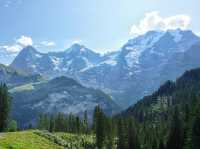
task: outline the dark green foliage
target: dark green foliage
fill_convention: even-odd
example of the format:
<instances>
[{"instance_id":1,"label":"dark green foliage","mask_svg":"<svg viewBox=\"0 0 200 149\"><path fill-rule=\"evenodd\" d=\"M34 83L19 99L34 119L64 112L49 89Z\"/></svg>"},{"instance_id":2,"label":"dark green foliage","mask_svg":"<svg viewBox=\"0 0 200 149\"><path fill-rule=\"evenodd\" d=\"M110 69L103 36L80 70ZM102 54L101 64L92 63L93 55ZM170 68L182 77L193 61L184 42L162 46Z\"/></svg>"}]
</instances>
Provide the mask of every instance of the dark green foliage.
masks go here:
<instances>
[{"instance_id":1,"label":"dark green foliage","mask_svg":"<svg viewBox=\"0 0 200 149\"><path fill-rule=\"evenodd\" d=\"M53 115L51 114L40 114L38 120L38 129L43 130L48 130L50 132L61 132L78 133L89 133L89 127L86 119L82 120L77 116L71 114L67 115L66 115L62 113L58 113Z\"/></svg>"},{"instance_id":2,"label":"dark green foliage","mask_svg":"<svg viewBox=\"0 0 200 149\"><path fill-rule=\"evenodd\" d=\"M176 106L175 111L173 117L173 119L171 123L171 128L169 134L170 132L168 139L167 145L167 149L183 149L184 142L182 141L184 141L183 138L183 129L181 123L179 112L177 107Z\"/></svg>"},{"instance_id":3,"label":"dark green foliage","mask_svg":"<svg viewBox=\"0 0 200 149\"><path fill-rule=\"evenodd\" d=\"M137 135L141 143L142 148L147 149L167 148L168 149L195 149L200 148L200 121L199 123L200 107L200 69L196 69L185 72L181 77L176 80L176 82L168 81L163 85L155 92L151 95L145 97L136 104L131 107L117 116L126 117L130 116L135 117L138 122L140 122L140 126L135 128L140 130Z\"/></svg>"},{"instance_id":4,"label":"dark green foliage","mask_svg":"<svg viewBox=\"0 0 200 149\"><path fill-rule=\"evenodd\" d=\"M89 132L88 122L88 118L87 111L85 111L84 114L84 118L83 125L84 123L83 128L85 130L83 130L85 133L86 134L90 133Z\"/></svg>"},{"instance_id":5,"label":"dark green foliage","mask_svg":"<svg viewBox=\"0 0 200 149\"><path fill-rule=\"evenodd\" d=\"M8 92L7 86L5 84L1 84L0 87L0 132L5 131L7 129L9 122L9 117L11 105L11 98Z\"/></svg>"},{"instance_id":6,"label":"dark green foliage","mask_svg":"<svg viewBox=\"0 0 200 149\"><path fill-rule=\"evenodd\" d=\"M118 136L117 134L118 139L117 144L117 149L127 149L127 142L126 127L126 123L125 122L121 117L118 121L117 130L117 132Z\"/></svg>"},{"instance_id":7,"label":"dark green foliage","mask_svg":"<svg viewBox=\"0 0 200 149\"><path fill-rule=\"evenodd\" d=\"M192 139L193 149L199 149L200 147L200 116L197 116L194 121L194 123L192 129Z\"/></svg>"},{"instance_id":8,"label":"dark green foliage","mask_svg":"<svg viewBox=\"0 0 200 149\"><path fill-rule=\"evenodd\" d=\"M55 130L55 120L53 115L51 115L50 118L49 127L49 131L52 132Z\"/></svg>"},{"instance_id":9,"label":"dark green foliage","mask_svg":"<svg viewBox=\"0 0 200 149\"><path fill-rule=\"evenodd\" d=\"M200 102L198 102L195 106L194 114L193 117L194 115L191 131L191 140L192 148L195 149L199 149L200 147Z\"/></svg>"},{"instance_id":10,"label":"dark green foliage","mask_svg":"<svg viewBox=\"0 0 200 149\"><path fill-rule=\"evenodd\" d=\"M165 149L165 147L163 141L164 140L160 140L159 145L159 149Z\"/></svg>"},{"instance_id":11,"label":"dark green foliage","mask_svg":"<svg viewBox=\"0 0 200 149\"><path fill-rule=\"evenodd\" d=\"M106 118L105 113L104 115L102 108L101 110L100 106L96 106L94 111L95 111L94 115L95 119L94 123L95 123L96 140L96 145L98 149L102 149L104 145L106 134L105 130Z\"/></svg>"},{"instance_id":12,"label":"dark green foliage","mask_svg":"<svg viewBox=\"0 0 200 149\"><path fill-rule=\"evenodd\" d=\"M127 131L128 137L128 149L140 149L140 146L136 130L135 129L136 126L134 124L134 120L130 118L128 121L128 133Z\"/></svg>"}]
</instances>

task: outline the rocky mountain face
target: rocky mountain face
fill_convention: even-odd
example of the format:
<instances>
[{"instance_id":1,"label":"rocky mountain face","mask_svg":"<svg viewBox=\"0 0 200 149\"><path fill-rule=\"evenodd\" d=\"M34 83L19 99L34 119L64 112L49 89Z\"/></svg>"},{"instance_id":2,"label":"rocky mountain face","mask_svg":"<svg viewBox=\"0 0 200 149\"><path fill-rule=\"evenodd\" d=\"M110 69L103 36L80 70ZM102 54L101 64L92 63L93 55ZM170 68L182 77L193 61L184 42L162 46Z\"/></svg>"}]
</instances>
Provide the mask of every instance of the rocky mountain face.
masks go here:
<instances>
[{"instance_id":1,"label":"rocky mountain face","mask_svg":"<svg viewBox=\"0 0 200 149\"><path fill-rule=\"evenodd\" d=\"M0 64L0 82L2 83L6 83L9 88L12 87L28 83L33 82L38 82L42 80L43 80L42 76L38 75L39 74L33 75L28 75L28 74L17 71L14 69L8 66L6 66L2 64Z\"/></svg>"},{"instance_id":2,"label":"rocky mountain face","mask_svg":"<svg viewBox=\"0 0 200 149\"><path fill-rule=\"evenodd\" d=\"M65 51L56 53L51 53L43 54L38 52L32 47L28 47L22 50L20 54L16 58L11 65L13 67L17 69L32 73L39 73L50 77L54 77L64 75L71 77L80 82L81 84L100 89L112 96L117 103L123 107L126 107L134 103L143 96L151 93L157 89L162 83L169 79L173 80L186 70L192 68L199 67L198 57L200 59L199 50L200 37L198 37L190 31L183 31L179 29L175 30L169 30L165 32L151 31L145 34L129 40L119 51L103 55L94 52L84 46L76 44Z\"/></svg>"},{"instance_id":3,"label":"rocky mountain face","mask_svg":"<svg viewBox=\"0 0 200 149\"><path fill-rule=\"evenodd\" d=\"M10 92L13 98L13 117L17 120L20 125L23 124L22 128L29 122L35 123L37 116L41 113L48 113L48 114L61 112L67 114L71 113L76 115L83 116L84 112L87 111L89 119L91 120L95 106L100 105L103 109L106 114L109 115L116 114L114 113L119 112L120 108L113 102L111 97L99 90L94 89L85 87L81 85L74 80L66 77L59 77L49 81L45 81L18 86L11 89L10 88Z\"/></svg>"}]
</instances>

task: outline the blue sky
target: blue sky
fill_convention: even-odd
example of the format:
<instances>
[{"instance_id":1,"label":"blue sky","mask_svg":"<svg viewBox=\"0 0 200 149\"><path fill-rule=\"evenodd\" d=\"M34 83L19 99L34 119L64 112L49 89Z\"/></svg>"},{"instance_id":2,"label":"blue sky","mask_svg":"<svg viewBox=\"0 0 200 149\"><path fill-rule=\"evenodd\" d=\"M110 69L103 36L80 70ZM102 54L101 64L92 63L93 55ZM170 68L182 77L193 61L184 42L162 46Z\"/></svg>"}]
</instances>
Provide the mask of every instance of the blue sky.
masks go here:
<instances>
[{"instance_id":1,"label":"blue sky","mask_svg":"<svg viewBox=\"0 0 200 149\"><path fill-rule=\"evenodd\" d=\"M42 52L63 50L70 46L73 42L79 42L92 49L102 52L119 49L127 40L135 36L132 30L137 29L139 33L143 27L140 23L144 19L146 14L150 13L153 18L157 18L161 23L166 22L171 18L171 22L173 22L173 16L179 15L178 18L179 23L185 22L184 29L192 29L195 33L200 33L200 21L199 16L200 12L199 8L200 4L200 0L131 0L0 0L0 47L7 48L18 45L18 47L10 48L10 51L17 51L21 46L22 42L26 41L36 47ZM165 25L166 29L170 23L166 23ZM141 31L145 32L146 30Z\"/></svg>"}]
</instances>

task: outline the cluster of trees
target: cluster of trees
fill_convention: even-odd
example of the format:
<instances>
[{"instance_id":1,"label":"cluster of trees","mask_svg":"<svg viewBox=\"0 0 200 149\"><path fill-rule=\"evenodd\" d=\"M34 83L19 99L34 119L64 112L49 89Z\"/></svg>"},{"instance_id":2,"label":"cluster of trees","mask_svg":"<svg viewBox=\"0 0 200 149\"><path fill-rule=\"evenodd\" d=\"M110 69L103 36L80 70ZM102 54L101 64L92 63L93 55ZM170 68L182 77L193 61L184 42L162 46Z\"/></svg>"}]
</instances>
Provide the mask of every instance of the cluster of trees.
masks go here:
<instances>
[{"instance_id":1,"label":"cluster of trees","mask_svg":"<svg viewBox=\"0 0 200 149\"><path fill-rule=\"evenodd\" d=\"M0 84L0 132L9 131L16 131L17 129L17 123L13 120L10 119L11 103L11 98L8 92L8 88L7 88L6 84Z\"/></svg>"},{"instance_id":2,"label":"cluster of trees","mask_svg":"<svg viewBox=\"0 0 200 149\"><path fill-rule=\"evenodd\" d=\"M96 145L98 149L105 149L103 148L111 149L115 149L113 148L120 149L200 149L200 97L196 97L193 101L191 105L187 104L179 105L174 107L168 111L169 113L168 119L162 119L155 121L150 121L148 120L141 123L137 121L130 117L107 117L103 112L100 107L95 107L94 120L94 131L96 135Z\"/></svg>"},{"instance_id":3,"label":"cluster of trees","mask_svg":"<svg viewBox=\"0 0 200 149\"><path fill-rule=\"evenodd\" d=\"M79 117L72 114L66 115L62 113L54 114L40 114L38 120L38 124L37 124L38 129L43 130L47 130L51 132L61 132L78 133L83 133L88 134L89 132L89 127L88 122L87 111L85 111L83 119L79 118ZM28 127L31 128L31 127L32 126Z\"/></svg>"}]
</instances>

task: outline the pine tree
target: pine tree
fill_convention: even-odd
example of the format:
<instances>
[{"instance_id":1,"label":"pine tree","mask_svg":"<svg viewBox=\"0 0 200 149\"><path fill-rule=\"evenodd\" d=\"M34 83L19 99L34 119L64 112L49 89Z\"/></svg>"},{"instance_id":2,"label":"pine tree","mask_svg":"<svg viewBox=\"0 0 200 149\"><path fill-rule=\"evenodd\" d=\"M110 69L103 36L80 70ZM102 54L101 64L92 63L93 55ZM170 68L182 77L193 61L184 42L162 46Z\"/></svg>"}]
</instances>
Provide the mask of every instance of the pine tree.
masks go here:
<instances>
[{"instance_id":1,"label":"pine tree","mask_svg":"<svg viewBox=\"0 0 200 149\"><path fill-rule=\"evenodd\" d=\"M0 132L4 131L6 130L8 125L9 115L11 107L11 97L9 95L7 87L5 84L1 84L0 87Z\"/></svg>"},{"instance_id":2,"label":"pine tree","mask_svg":"<svg viewBox=\"0 0 200 149\"><path fill-rule=\"evenodd\" d=\"M177 107L176 106L175 111L173 117L172 123L171 126L170 133L168 139L167 145L167 149L183 149L184 139L183 135L183 131L180 118L179 112Z\"/></svg>"},{"instance_id":3,"label":"pine tree","mask_svg":"<svg viewBox=\"0 0 200 149\"><path fill-rule=\"evenodd\" d=\"M95 108L96 110L95 109L96 113L96 122L95 127L96 125L96 132L95 130L96 134L96 145L98 149L102 149L104 145L105 137L105 125L104 127L105 121L105 116L101 108L99 107L101 106L98 106Z\"/></svg>"},{"instance_id":4,"label":"pine tree","mask_svg":"<svg viewBox=\"0 0 200 149\"><path fill-rule=\"evenodd\" d=\"M80 133L81 122L80 121L79 117L77 115L76 120L76 133Z\"/></svg>"},{"instance_id":5,"label":"pine tree","mask_svg":"<svg viewBox=\"0 0 200 149\"><path fill-rule=\"evenodd\" d=\"M127 143L126 128L125 123L121 117L118 121L118 123L117 128L118 126L117 130L118 136L117 134L118 139L117 144L117 149L127 149Z\"/></svg>"},{"instance_id":6,"label":"pine tree","mask_svg":"<svg viewBox=\"0 0 200 149\"><path fill-rule=\"evenodd\" d=\"M194 121L194 123L192 129L192 143L193 149L200 149L200 116L197 116Z\"/></svg>"},{"instance_id":7,"label":"pine tree","mask_svg":"<svg viewBox=\"0 0 200 149\"><path fill-rule=\"evenodd\" d=\"M55 128L55 122L53 114L52 116L51 114L49 127L49 132L53 132Z\"/></svg>"},{"instance_id":8,"label":"pine tree","mask_svg":"<svg viewBox=\"0 0 200 149\"><path fill-rule=\"evenodd\" d=\"M114 145L114 139L115 138L114 134L115 136L114 131L115 127L113 123L113 120L110 118L105 118L105 132L106 140L105 138L106 142L106 148L109 149L113 149Z\"/></svg>"},{"instance_id":9,"label":"pine tree","mask_svg":"<svg viewBox=\"0 0 200 149\"><path fill-rule=\"evenodd\" d=\"M137 136L134 126L134 121L131 117L128 121L128 148L131 149L139 149L140 147Z\"/></svg>"},{"instance_id":10,"label":"pine tree","mask_svg":"<svg viewBox=\"0 0 200 149\"><path fill-rule=\"evenodd\" d=\"M84 127L83 125L84 129L84 133L87 134L88 134L89 127L88 126L88 120L87 111L85 111L84 114L84 122L83 123Z\"/></svg>"},{"instance_id":11,"label":"pine tree","mask_svg":"<svg viewBox=\"0 0 200 149\"><path fill-rule=\"evenodd\" d=\"M200 149L200 103L197 102L195 105L194 111L195 111L193 123L192 127L192 131L191 135L192 135L191 139L192 147L194 149Z\"/></svg>"}]
</instances>

